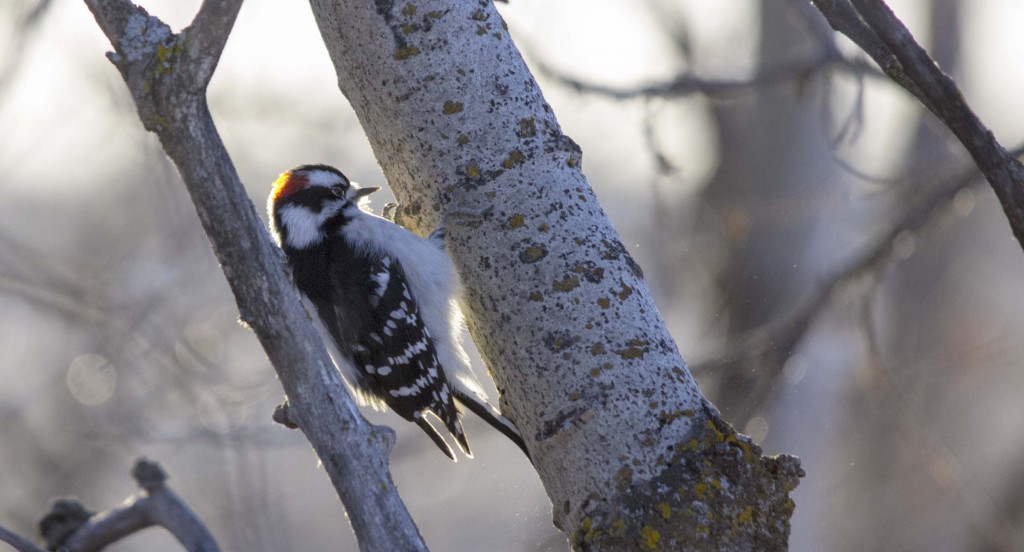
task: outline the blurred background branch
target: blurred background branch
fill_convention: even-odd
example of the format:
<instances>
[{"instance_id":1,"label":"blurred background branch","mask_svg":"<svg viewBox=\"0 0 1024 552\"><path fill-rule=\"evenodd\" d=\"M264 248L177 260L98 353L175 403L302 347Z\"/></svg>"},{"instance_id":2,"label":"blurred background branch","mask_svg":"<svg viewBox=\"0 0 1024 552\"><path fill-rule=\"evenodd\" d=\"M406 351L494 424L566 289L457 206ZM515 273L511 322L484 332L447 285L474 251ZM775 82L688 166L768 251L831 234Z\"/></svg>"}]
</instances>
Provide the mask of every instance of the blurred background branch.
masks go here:
<instances>
[{"instance_id":1,"label":"blurred background branch","mask_svg":"<svg viewBox=\"0 0 1024 552\"><path fill-rule=\"evenodd\" d=\"M105 549L112 544L148 527L155 525L163 527L188 551L203 552L218 552L220 548L207 528L186 503L177 496L166 483L167 475L157 463L141 458L136 461L131 473L141 491L115 507L101 512L89 512L77 499L60 499L54 502L50 510L39 523L40 530L49 550L59 550L69 552L92 552Z\"/></svg>"},{"instance_id":2,"label":"blurred background branch","mask_svg":"<svg viewBox=\"0 0 1024 552\"><path fill-rule=\"evenodd\" d=\"M9 54L0 58L0 108L2 108L6 93L14 80L22 62L26 56L26 50L35 36L41 23L52 4L52 0L26 0L9 2L0 9L9 10L11 32L5 34L7 43L4 48Z\"/></svg>"}]
</instances>

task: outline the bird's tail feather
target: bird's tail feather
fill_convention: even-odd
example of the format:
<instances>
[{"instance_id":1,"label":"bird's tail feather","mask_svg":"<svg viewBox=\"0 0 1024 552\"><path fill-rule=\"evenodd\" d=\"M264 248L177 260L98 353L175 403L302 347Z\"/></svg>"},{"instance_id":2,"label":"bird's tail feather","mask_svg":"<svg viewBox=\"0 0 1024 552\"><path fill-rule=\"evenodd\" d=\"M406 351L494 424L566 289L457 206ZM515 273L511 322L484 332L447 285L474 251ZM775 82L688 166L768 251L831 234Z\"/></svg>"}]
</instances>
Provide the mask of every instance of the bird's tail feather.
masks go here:
<instances>
[{"instance_id":1,"label":"bird's tail feather","mask_svg":"<svg viewBox=\"0 0 1024 552\"><path fill-rule=\"evenodd\" d=\"M454 397L457 401L507 437L514 443L530 458L530 454L520 433L515 425L485 400L479 397L466 393L459 389L455 389Z\"/></svg>"},{"instance_id":2,"label":"bird's tail feather","mask_svg":"<svg viewBox=\"0 0 1024 552\"><path fill-rule=\"evenodd\" d=\"M438 447L439 449L453 461L458 461L449 445L447 443L435 429L425 418L421 416L414 421L430 438Z\"/></svg>"}]
</instances>

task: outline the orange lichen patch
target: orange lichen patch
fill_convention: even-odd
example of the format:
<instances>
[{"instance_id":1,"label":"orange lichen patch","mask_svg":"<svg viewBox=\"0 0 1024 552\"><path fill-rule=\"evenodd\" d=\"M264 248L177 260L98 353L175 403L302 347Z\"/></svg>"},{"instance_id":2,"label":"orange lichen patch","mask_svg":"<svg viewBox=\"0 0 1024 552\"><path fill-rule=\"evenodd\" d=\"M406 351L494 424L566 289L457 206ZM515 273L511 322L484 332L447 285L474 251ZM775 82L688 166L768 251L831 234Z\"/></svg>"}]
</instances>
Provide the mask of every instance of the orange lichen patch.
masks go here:
<instances>
[{"instance_id":1,"label":"orange lichen patch","mask_svg":"<svg viewBox=\"0 0 1024 552\"><path fill-rule=\"evenodd\" d=\"M304 175L293 175L289 170L280 175L276 181L272 184L271 201L275 203L293 193L303 189L308 185L308 178Z\"/></svg>"}]
</instances>

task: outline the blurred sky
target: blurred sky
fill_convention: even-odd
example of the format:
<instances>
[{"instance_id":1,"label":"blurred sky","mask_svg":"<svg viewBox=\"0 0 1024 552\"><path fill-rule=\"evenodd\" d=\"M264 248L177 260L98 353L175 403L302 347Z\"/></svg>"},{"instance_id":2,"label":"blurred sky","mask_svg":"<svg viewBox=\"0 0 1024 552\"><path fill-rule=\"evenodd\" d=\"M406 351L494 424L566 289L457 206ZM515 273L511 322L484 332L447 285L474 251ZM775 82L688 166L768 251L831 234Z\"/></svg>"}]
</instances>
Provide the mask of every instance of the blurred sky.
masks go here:
<instances>
[{"instance_id":1,"label":"blurred sky","mask_svg":"<svg viewBox=\"0 0 1024 552\"><path fill-rule=\"evenodd\" d=\"M0 96L0 198L0 232L44 250L56 264L78 257L66 242L93 209L117 231L117 215L100 209L124 186L125 166L139 166L160 147L141 127L117 71L102 56L110 47L82 2L57 2L24 52L18 76ZM382 175L351 110L337 88L336 78L307 3L272 0L248 0L242 9L210 90L211 112L259 212L277 173L302 162L326 162L342 167L355 181L380 184ZM755 1L688 0L672 4L618 0L513 0L499 7L527 58L584 80L623 87L663 80L688 67L708 77L748 77L756 52ZM395 477L422 530L437 549L470 550L473 542L499 543L493 550L558 550L561 538L550 526L550 509L539 481L510 445L482 436L477 460L453 464L409 454L396 460ZM540 76L541 85L567 133L584 148L584 170L631 251L650 276L656 297L667 295L656 253L643 245L651 231L651 187L657 176L643 136L644 105L579 95ZM1024 111L1018 107L1024 86L1024 3L1019 0L970 0L964 10L962 91L982 119L1008 148L1024 141ZM798 384L810 366L823 366L817 377L783 391L815 404L817 425L780 414L781 436L761 417L768 450L805 456L809 475L798 493L794 530L794 550L821 550L828 536L825 517L810 504L826 499L836 483L822 476L826 460L814 432L834 430L847 416L834 405L844 394L854 363L831 362L826 351L849 349L852 337L840 329L790 367ZM907 120L919 108L894 86L869 87L866 100L868 114L860 139L843 149L842 156L868 174L884 174L898 162L913 131ZM697 195L717 166L716 133L704 99L696 97L660 107L674 123L664 137L682 171L677 185L666 192L673 198ZM297 435L284 444L237 455L232 467L265 456L248 468L272 480L276 470L300 460L310 477L294 480L278 509L299 509L311 502L329 510L325 516L336 521L317 542L350 542L339 505ZM85 348L71 352L65 362L72 397L82 403L84 416L115 393L116 370ZM173 464L172 476L197 499L202 483L188 483L191 462L204 462L205 453L179 449L178 445L138 443L126 448ZM660 303L687 359L701 346L696 316L684 305ZM678 59L662 25L667 10L690 21L693 67ZM187 327L216 341L256 343L233 323L230 305L212 322ZM141 4L179 30L190 20L199 1L153 0ZM123 476L132 458L125 453L123 465L112 469L102 482L112 487L90 505L107 508L129 492ZM890 4L925 44L932 40L920 26L919 0L892 0ZM0 364L0 376L11 382L0 396L9 400L28 389L45 397L49 387L32 387L11 375L16 366ZM984 191L979 193L998 239L1007 241L1006 225ZM300 539L314 522L293 514L283 523ZM453 528L446 518L474 509L476 528ZM31 308L16 302L0 302L9 318L26 317ZM0 20L0 56L10 56L10 24ZM426 446L404 430L400 434L399 449ZM37 353L30 345L20 345L8 358L30 358ZM851 203L869 195L870 186L859 185L847 194ZM121 550L150 549L151 543L137 537ZM1000 242L999 255L1020 255L1020 250ZM837 90L837 102L852 101L851 88ZM47 206L51 202L77 206L69 213ZM372 419L394 425L395 418L375 414ZM1012 313L1003 313L1006 324L1020 322ZM146 191L147 182L127 183ZM259 363L242 369L269 370ZM259 362L259 350L245 359ZM436 477L418 477L429 469ZM492 507L494 516L478 512Z\"/></svg>"}]
</instances>

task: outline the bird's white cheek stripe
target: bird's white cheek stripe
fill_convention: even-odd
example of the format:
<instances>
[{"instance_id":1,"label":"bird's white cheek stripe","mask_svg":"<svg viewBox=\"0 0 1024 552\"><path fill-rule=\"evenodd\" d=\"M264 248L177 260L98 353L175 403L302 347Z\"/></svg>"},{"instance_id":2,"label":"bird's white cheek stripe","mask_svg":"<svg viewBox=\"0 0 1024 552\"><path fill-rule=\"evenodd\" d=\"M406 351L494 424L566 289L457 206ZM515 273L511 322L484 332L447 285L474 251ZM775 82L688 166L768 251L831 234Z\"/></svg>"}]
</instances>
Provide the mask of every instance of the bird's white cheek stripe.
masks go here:
<instances>
[{"instance_id":1,"label":"bird's white cheek stripe","mask_svg":"<svg viewBox=\"0 0 1024 552\"><path fill-rule=\"evenodd\" d=\"M325 238L320 226L334 213L328 209L324 209L319 213L315 213L306 207L299 205L286 205L279 210L282 224L287 230L287 245L294 248L301 249L321 241Z\"/></svg>"}]
</instances>

